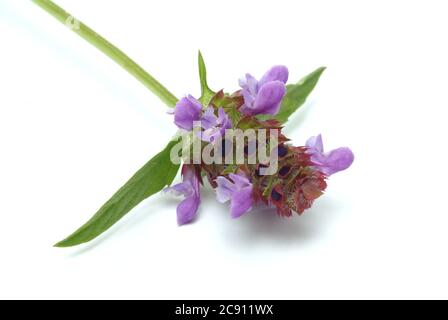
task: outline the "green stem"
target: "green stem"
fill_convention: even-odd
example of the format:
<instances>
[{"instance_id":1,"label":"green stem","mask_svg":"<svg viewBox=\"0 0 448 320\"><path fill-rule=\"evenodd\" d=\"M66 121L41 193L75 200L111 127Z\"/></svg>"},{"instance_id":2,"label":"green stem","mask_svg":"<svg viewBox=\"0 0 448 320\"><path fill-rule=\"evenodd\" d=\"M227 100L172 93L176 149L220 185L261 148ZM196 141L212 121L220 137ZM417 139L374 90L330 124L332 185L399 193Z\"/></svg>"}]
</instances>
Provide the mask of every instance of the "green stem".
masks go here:
<instances>
[{"instance_id":1,"label":"green stem","mask_svg":"<svg viewBox=\"0 0 448 320\"><path fill-rule=\"evenodd\" d=\"M178 99L171 93L160 83L123 52L89 27L73 17L73 16L57 5L50 0L31 0L60 21L68 26L76 33L105 54L121 66L149 89L170 107L174 107Z\"/></svg>"}]
</instances>

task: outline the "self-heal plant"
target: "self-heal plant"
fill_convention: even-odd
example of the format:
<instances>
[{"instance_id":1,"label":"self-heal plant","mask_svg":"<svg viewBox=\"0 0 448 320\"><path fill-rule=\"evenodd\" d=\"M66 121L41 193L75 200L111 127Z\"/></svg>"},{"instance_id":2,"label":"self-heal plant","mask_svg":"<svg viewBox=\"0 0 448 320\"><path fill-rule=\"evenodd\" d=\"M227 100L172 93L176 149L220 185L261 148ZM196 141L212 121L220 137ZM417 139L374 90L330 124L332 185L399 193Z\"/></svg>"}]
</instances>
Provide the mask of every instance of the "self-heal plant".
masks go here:
<instances>
[{"instance_id":1,"label":"self-heal plant","mask_svg":"<svg viewBox=\"0 0 448 320\"><path fill-rule=\"evenodd\" d=\"M175 108L170 113L174 124L181 134L168 143L165 148L151 159L121 188L108 200L90 220L68 237L55 245L59 247L75 246L92 240L107 230L143 200L160 191L177 195L182 198L177 207L177 223L181 225L194 221L198 214L201 201L201 188L207 183L215 190L217 201L228 204L231 218L238 218L260 205L270 207L280 216L289 217L295 213L302 214L326 190L328 177L337 172L346 169L352 164L354 157L352 151L345 146L325 153L321 135L313 136L302 146L294 146L282 131L289 118L305 101L317 83L325 68L319 68L296 83L287 84L289 74L286 66L272 66L259 80L248 73L239 80L240 89L228 94L224 90L214 91L208 86L204 61L200 52L198 58L201 95L198 99L191 95L178 99L155 79L121 51L81 22L49 0L32 0L38 5L62 22L71 26L76 22L76 27L71 29L111 58L142 83L170 107ZM181 182L171 185L181 166ZM194 162L184 155L193 152Z\"/></svg>"}]
</instances>

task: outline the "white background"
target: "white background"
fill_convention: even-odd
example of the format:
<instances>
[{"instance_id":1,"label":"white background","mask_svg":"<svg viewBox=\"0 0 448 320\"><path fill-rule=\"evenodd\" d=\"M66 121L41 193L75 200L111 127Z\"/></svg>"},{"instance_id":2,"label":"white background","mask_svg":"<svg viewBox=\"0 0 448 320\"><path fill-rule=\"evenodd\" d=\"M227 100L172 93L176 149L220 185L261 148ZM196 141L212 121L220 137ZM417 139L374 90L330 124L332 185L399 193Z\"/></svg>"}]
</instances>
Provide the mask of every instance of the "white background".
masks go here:
<instances>
[{"instance_id":1,"label":"white background","mask_svg":"<svg viewBox=\"0 0 448 320\"><path fill-rule=\"evenodd\" d=\"M131 76L28 0L1 0L0 13L0 298L423 298L448 298L448 216L446 192L448 81L447 7L445 1L181 1L160 1L60 0L56 2L129 54L176 95L199 94L197 70L197 49L203 50L212 89L238 90L237 79L248 71L258 77L273 64L287 64L292 82L323 64L328 67L305 107L293 117L285 132L300 146L308 137L322 132L327 149L349 145L357 156L351 169L331 177L326 194L304 216L281 220L270 210L257 210L235 221L230 218L227 206L216 202L212 192L205 189L198 219L192 224L178 228L175 215L178 199L158 194L139 206L102 237L86 245L65 250L51 247L81 225L140 167L165 145L176 130L164 104Z\"/></svg>"}]
</instances>

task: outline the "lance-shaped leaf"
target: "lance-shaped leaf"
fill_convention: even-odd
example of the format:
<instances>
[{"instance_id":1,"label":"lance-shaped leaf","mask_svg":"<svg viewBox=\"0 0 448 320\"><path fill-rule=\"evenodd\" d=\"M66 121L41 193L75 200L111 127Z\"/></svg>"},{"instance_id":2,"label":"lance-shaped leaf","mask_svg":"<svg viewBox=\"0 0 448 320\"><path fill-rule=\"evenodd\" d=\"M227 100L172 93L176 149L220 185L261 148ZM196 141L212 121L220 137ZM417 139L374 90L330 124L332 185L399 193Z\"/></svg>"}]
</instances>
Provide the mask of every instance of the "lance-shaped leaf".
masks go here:
<instances>
[{"instance_id":1,"label":"lance-shaped leaf","mask_svg":"<svg viewBox=\"0 0 448 320\"><path fill-rule=\"evenodd\" d=\"M281 107L279 112L274 118L283 123L287 122L289 118L299 107L303 105L309 95L312 91L316 85L321 75L325 69L325 67L320 67L300 80L297 84L290 84L286 86L286 93L282 101Z\"/></svg>"},{"instance_id":2,"label":"lance-shaped leaf","mask_svg":"<svg viewBox=\"0 0 448 320\"><path fill-rule=\"evenodd\" d=\"M208 86L207 79L207 73L205 63L202 56L201 52L199 50L198 55L198 61L199 73L201 88L201 96L199 100L204 106L207 106L212 98L215 94Z\"/></svg>"},{"instance_id":3,"label":"lance-shaped leaf","mask_svg":"<svg viewBox=\"0 0 448 320\"><path fill-rule=\"evenodd\" d=\"M179 164L173 164L170 158L170 154L172 147L179 141L173 140L159 153L150 160L120 189L105 203L93 217L70 236L55 245L57 247L68 247L78 245L89 241L95 238L107 230L143 200L161 190L166 186L171 184L177 173L179 168Z\"/></svg>"}]
</instances>

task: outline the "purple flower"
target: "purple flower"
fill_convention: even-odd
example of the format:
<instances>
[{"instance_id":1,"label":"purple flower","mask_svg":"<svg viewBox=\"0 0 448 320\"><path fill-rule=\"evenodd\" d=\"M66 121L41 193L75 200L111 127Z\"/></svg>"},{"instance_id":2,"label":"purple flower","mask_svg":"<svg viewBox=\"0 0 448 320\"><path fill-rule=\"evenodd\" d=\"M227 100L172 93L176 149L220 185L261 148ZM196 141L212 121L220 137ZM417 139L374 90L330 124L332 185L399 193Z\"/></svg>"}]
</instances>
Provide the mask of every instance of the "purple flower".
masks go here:
<instances>
[{"instance_id":1,"label":"purple flower","mask_svg":"<svg viewBox=\"0 0 448 320\"><path fill-rule=\"evenodd\" d=\"M352 163L354 159L354 155L352 151L347 147L343 147L324 153L323 143L322 141L322 137L320 134L317 136L313 136L307 140L306 145L309 148L307 153L311 154L311 160L315 165L317 169L328 176L340 171L347 169Z\"/></svg>"},{"instance_id":2,"label":"purple flower","mask_svg":"<svg viewBox=\"0 0 448 320\"><path fill-rule=\"evenodd\" d=\"M193 127L193 122L200 120L202 107L201 103L192 96L188 95L177 102L174 112L174 122L179 128L184 129L190 131Z\"/></svg>"},{"instance_id":3,"label":"purple flower","mask_svg":"<svg viewBox=\"0 0 448 320\"><path fill-rule=\"evenodd\" d=\"M239 83L242 88L242 92L244 99L244 104L241 110L244 114L250 115L263 114L269 114L274 115L278 113L281 101L286 92L285 84L288 79L288 69L284 66L274 66L264 74L260 81L257 81L251 74L246 74L245 79L241 79Z\"/></svg>"},{"instance_id":4,"label":"purple flower","mask_svg":"<svg viewBox=\"0 0 448 320\"><path fill-rule=\"evenodd\" d=\"M168 191L173 193L177 195L182 195L186 198L177 206L177 221L180 226L191 221L196 217L197 212L200 202L200 183L197 175L193 167L184 165L182 171L183 182L182 182L171 187L165 189L166 193Z\"/></svg>"},{"instance_id":5,"label":"purple flower","mask_svg":"<svg viewBox=\"0 0 448 320\"><path fill-rule=\"evenodd\" d=\"M218 109L218 116L215 115L213 107L208 107L205 111L203 116L201 120L201 125L204 130L202 133L201 137L203 141L210 142L212 143L219 140L222 137L224 137L226 129L230 129L232 127L232 123L228 116L222 107Z\"/></svg>"},{"instance_id":6,"label":"purple flower","mask_svg":"<svg viewBox=\"0 0 448 320\"><path fill-rule=\"evenodd\" d=\"M252 207L253 200L252 196L252 192L253 188L252 184L247 178L244 174L229 174L230 180L222 176L217 176L217 190L216 188L217 200L222 203L230 200L231 218L237 218L249 211Z\"/></svg>"}]
</instances>

